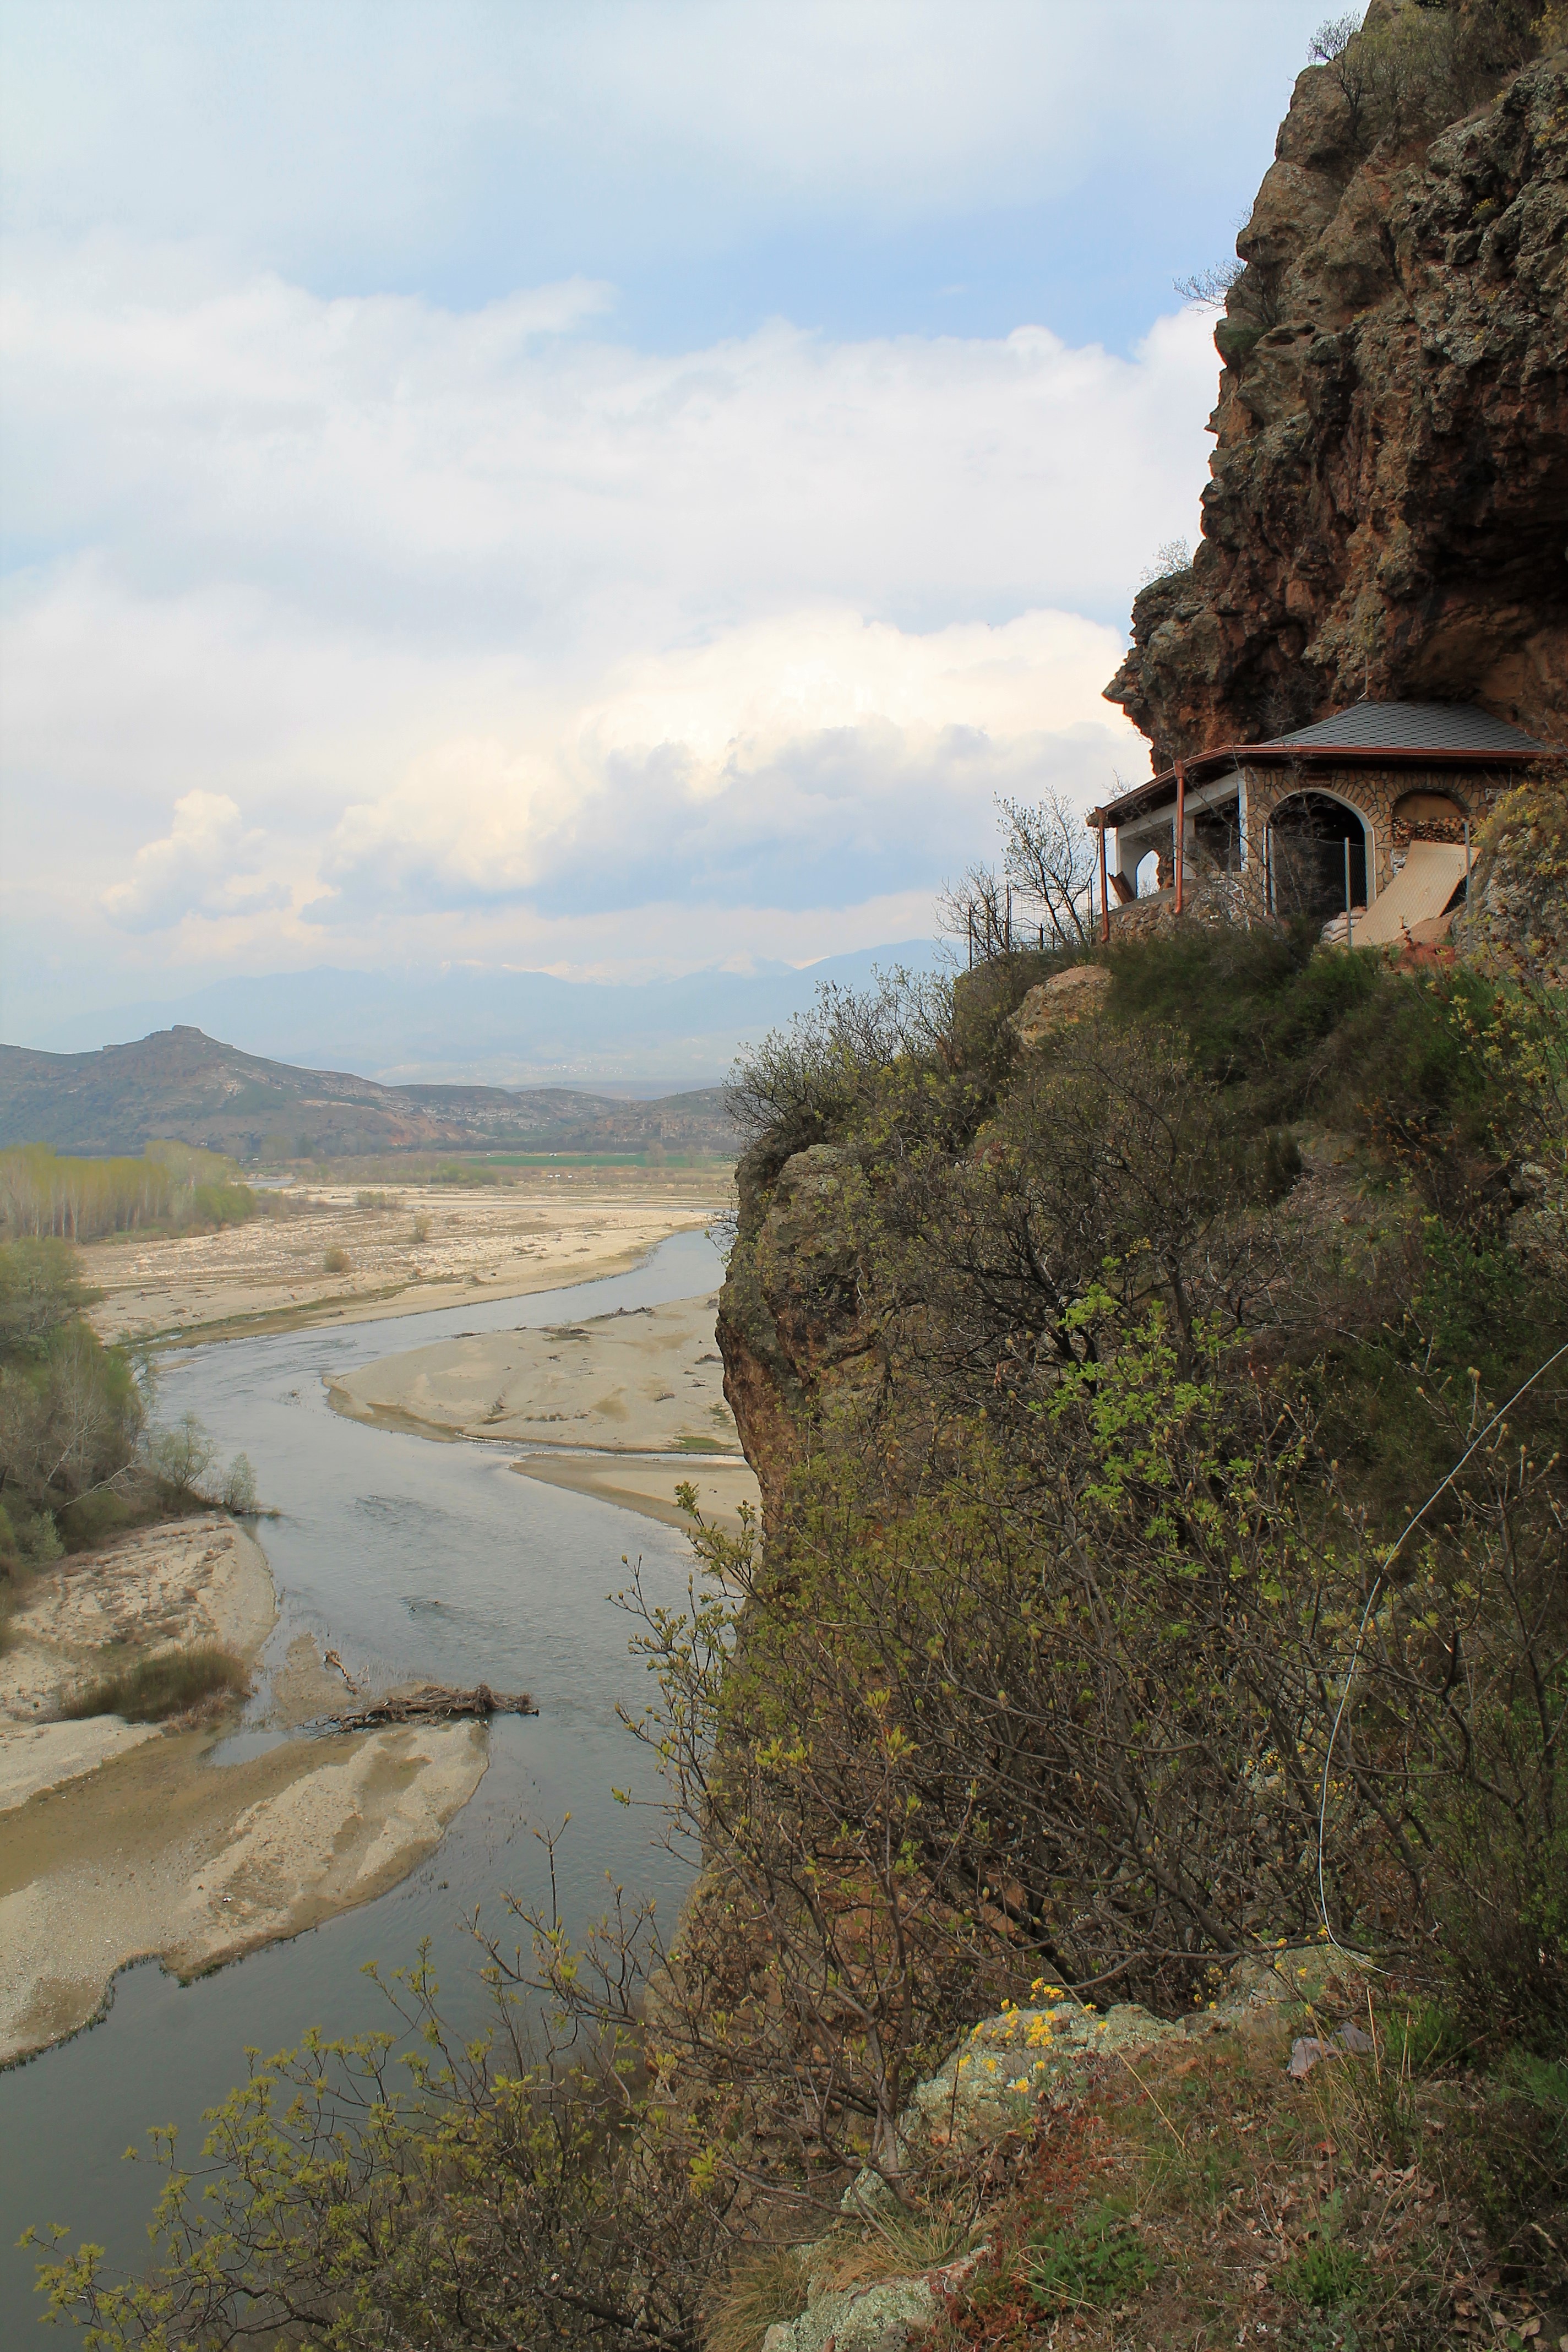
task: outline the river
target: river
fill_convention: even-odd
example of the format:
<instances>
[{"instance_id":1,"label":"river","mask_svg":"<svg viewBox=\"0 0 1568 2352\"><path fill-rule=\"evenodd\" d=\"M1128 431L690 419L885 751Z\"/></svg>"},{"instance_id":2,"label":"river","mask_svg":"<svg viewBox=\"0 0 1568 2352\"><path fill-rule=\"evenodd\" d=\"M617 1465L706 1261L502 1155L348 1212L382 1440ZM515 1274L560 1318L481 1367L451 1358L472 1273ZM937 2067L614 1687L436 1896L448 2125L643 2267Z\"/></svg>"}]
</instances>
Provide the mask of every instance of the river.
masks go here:
<instances>
[{"instance_id":1,"label":"river","mask_svg":"<svg viewBox=\"0 0 1568 2352\"><path fill-rule=\"evenodd\" d=\"M640 1557L647 1589L665 1603L683 1597L690 1556L679 1531L510 1471L518 1445L435 1442L364 1426L331 1412L323 1380L410 1347L460 1335L531 1327L690 1297L722 1279L721 1260L702 1234L671 1236L636 1271L563 1289L363 1324L229 1340L163 1360L158 1417L195 1411L226 1452L249 1454L263 1500L281 1514L259 1526L283 1610L263 1663L270 1670L301 1628L379 1681L425 1679L531 1691L541 1714L491 1723L489 1770L432 1856L398 1887L371 1904L184 1987L151 1961L121 1973L107 2016L87 2032L0 2075L0 2342L32 2336L34 2255L14 2248L23 2226L59 2221L106 2248L111 2268L146 2263L145 2227L162 2176L122 2157L154 2125L177 2124L186 2161L200 2148L202 2114L244 2076L247 2044L270 2052L296 2042L311 2023L336 2036L387 2023L389 2015L362 1966L409 1964L427 1937L448 2011L478 2018L477 1953L466 1926L477 1906L499 1923L508 1891L531 1903L547 1895L542 1851L531 1830L573 1817L556 1861L564 1916L579 1926L600 1908L607 1872L675 1911L687 1878L652 1838L647 1812L614 1802L610 1785L646 1790L652 1779L642 1751L616 1721L616 1700L643 1703L644 1671L627 1656L627 1622L607 1600ZM264 1680L235 1735L215 1750L209 1769L270 1739Z\"/></svg>"}]
</instances>

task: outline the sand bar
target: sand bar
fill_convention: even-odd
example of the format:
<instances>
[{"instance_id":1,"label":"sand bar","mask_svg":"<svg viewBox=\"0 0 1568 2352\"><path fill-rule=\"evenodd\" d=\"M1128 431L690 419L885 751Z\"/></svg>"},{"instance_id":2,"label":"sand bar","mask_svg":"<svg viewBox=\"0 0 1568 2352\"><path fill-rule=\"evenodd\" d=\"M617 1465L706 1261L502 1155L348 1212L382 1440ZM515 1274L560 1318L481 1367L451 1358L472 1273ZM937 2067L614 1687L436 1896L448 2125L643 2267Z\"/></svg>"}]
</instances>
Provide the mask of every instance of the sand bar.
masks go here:
<instances>
[{"instance_id":1,"label":"sand bar","mask_svg":"<svg viewBox=\"0 0 1568 2352\"><path fill-rule=\"evenodd\" d=\"M213 1640L253 1660L274 1625L277 1601L261 1547L222 1514L206 1514L133 1534L99 1553L78 1556L38 1576L14 1623L15 1643L0 1661L0 2064L34 2053L96 2016L116 1969L147 1956L184 1975L218 1964L385 1891L428 1853L479 1781L489 1759L485 1727L472 1722L290 1740L232 1766L208 1763L224 1721L180 1719L171 1726L129 1725L113 1717L58 1720L59 1699L106 1664ZM272 1684L273 1714L282 1723L311 1719L342 1694L301 1636Z\"/></svg>"},{"instance_id":2,"label":"sand bar","mask_svg":"<svg viewBox=\"0 0 1568 2352\"><path fill-rule=\"evenodd\" d=\"M434 1847L447 1823L475 1790L488 1760L484 1726L468 1723L289 1742L235 1766L206 1766L210 1732L164 1732L92 1772L0 1815L0 2064L31 2053L89 2021L100 2011L115 1970L149 1955L181 1975L193 1974L309 1927L392 1886Z\"/></svg>"},{"instance_id":3,"label":"sand bar","mask_svg":"<svg viewBox=\"0 0 1568 2352\"><path fill-rule=\"evenodd\" d=\"M167 1345L314 1322L360 1322L451 1307L476 1299L522 1296L629 1270L671 1233L702 1229L729 1202L728 1171L605 1172L527 1171L510 1184L468 1191L428 1185L299 1185L272 1199L269 1213L217 1233L180 1236L122 1235L83 1249L83 1276L104 1294L90 1318L104 1339L153 1339Z\"/></svg>"},{"instance_id":4,"label":"sand bar","mask_svg":"<svg viewBox=\"0 0 1568 2352\"><path fill-rule=\"evenodd\" d=\"M691 1523L675 1497L678 1486L688 1483L696 1488L699 1507L705 1520L734 1533L742 1528L742 1506L748 1506L760 1517L760 1487L748 1464L662 1457L657 1460L590 1454L531 1454L512 1462L511 1469L545 1484L587 1495L685 1530Z\"/></svg>"},{"instance_id":5,"label":"sand bar","mask_svg":"<svg viewBox=\"0 0 1568 2352\"><path fill-rule=\"evenodd\" d=\"M699 1484L705 1510L733 1528L742 1501L759 1504L757 1483L742 1457L736 1426L722 1392L722 1366L713 1337L717 1296L708 1293L693 1298L546 1327L456 1339L390 1356L330 1384L334 1410L377 1425L439 1438L479 1437L530 1444L532 1450L512 1466L527 1475L676 1525L684 1523L675 1500L675 1486L685 1479Z\"/></svg>"}]
</instances>

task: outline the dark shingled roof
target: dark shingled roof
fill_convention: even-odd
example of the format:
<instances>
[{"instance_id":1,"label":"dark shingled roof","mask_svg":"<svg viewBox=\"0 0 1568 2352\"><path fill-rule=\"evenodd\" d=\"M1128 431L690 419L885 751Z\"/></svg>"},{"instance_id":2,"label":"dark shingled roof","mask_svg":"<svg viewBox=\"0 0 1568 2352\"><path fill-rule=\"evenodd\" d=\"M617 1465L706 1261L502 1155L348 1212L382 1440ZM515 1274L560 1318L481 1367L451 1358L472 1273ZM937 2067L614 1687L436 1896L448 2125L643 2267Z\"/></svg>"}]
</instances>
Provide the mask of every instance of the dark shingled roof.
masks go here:
<instances>
[{"instance_id":1,"label":"dark shingled roof","mask_svg":"<svg viewBox=\"0 0 1568 2352\"><path fill-rule=\"evenodd\" d=\"M1362 700L1344 712L1269 741L1279 745L1493 752L1531 751L1542 748L1520 730L1471 706L1421 702Z\"/></svg>"}]
</instances>

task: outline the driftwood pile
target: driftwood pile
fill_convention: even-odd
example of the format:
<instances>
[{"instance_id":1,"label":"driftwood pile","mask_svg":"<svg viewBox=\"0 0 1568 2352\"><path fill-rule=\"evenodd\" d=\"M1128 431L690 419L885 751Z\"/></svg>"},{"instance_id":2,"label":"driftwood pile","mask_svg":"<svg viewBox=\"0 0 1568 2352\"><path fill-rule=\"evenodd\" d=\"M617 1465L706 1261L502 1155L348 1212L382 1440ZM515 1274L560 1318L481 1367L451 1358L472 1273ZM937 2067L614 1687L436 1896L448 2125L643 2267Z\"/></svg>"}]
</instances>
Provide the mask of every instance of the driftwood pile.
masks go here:
<instances>
[{"instance_id":1,"label":"driftwood pile","mask_svg":"<svg viewBox=\"0 0 1568 2352\"><path fill-rule=\"evenodd\" d=\"M538 1712L528 1694L497 1693L482 1683L468 1691L429 1684L409 1693L390 1695L354 1712L328 1719L335 1729L345 1732L406 1724L477 1717L486 1718L498 1714L532 1715Z\"/></svg>"}]
</instances>

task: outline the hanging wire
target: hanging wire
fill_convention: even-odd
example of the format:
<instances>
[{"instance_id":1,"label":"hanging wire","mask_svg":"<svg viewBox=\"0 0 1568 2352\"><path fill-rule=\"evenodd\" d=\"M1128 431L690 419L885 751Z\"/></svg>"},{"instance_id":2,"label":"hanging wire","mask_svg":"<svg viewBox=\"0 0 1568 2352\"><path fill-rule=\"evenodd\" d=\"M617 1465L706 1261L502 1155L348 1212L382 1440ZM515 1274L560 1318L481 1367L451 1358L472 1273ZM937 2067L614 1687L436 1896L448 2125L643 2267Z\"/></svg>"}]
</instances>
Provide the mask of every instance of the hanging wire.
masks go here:
<instances>
[{"instance_id":1,"label":"hanging wire","mask_svg":"<svg viewBox=\"0 0 1568 2352\"><path fill-rule=\"evenodd\" d=\"M1363 1958L1367 1956L1352 1951L1335 1937L1328 1918L1324 1878L1325 1825L1332 1754L1355 1675L1365 1634L1375 1601L1398 1552L1426 1514L1458 1475L1473 1454L1530 1388L1568 1352L1567 1341L1536 1369L1475 1437L1458 1462L1405 1525L1375 1577L1363 1612L1351 1660L1331 1728L1322 1770L1317 1845L1317 1878L1320 1916L1325 1936L1334 1948L1351 1958Z\"/></svg>"}]
</instances>

